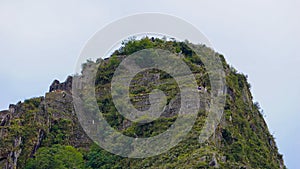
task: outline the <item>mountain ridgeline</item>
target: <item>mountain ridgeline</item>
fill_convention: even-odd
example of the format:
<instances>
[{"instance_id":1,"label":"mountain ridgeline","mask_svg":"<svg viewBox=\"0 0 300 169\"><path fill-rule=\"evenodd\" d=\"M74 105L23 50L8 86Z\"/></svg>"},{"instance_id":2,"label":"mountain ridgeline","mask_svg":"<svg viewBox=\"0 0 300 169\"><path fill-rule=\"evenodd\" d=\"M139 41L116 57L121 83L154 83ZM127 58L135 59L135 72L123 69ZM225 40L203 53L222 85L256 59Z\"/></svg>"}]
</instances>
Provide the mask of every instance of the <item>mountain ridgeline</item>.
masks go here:
<instances>
[{"instance_id":1,"label":"mountain ridgeline","mask_svg":"<svg viewBox=\"0 0 300 169\"><path fill-rule=\"evenodd\" d=\"M148 168L163 168L167 169L178 168L217 168L250 169L254 168L269 169L281 169L285 168L282 155L278 151L274 138L270 133L264 120L258 103L254 103L250 90L250 85L247 81L247 77L228 65L221 54L215 53L221 59L226 77L226 102L222 118L213 135L205 143L199 143L199 135L207 116L207 110L209 106L211 86L205 66L196 54L184 42L170 41L147 37L140 40L132 40L125 43L108 58L103 60L99 58L96 62L88 61L82 65L82 75L76 75L77 77L84 76L84 70L96 63L100 64L95 78L95 92L98 106L108 123L116 130L130 137L150 137L158 135L168 129L176 119L181 105L180 99L176 97L180 91L176 82L168 73L156 69L146 70L135 75L130 84L130 99L135 108L142 111L149 109L149 93L154 89L161 89L167 97L167 105L162 114L157 120L143 124L133 122L123 117L115 108L110 91L112 78L117 67L126 56L143 49L157 48L169 51L179 57L188 65L194 76L199 87L199 94L201 98L200 109L195 123L192 129L180 143L165 153L153 157L137 159L121 157L110 153L96 145L86 134L79 123L73 104L72 89L72 81L74 77L70 76L62 83L56 80L51 85L49 91L44 96L28 99L23 102L9 105L9 109L0 112L0 168L8 169L23 168L31 169L86 168L92 169L97 168L109 169L114 168L131 168L135 169ZM201 44L201 48L204 53L215 52Z\"/></svg>"}]
</instances>

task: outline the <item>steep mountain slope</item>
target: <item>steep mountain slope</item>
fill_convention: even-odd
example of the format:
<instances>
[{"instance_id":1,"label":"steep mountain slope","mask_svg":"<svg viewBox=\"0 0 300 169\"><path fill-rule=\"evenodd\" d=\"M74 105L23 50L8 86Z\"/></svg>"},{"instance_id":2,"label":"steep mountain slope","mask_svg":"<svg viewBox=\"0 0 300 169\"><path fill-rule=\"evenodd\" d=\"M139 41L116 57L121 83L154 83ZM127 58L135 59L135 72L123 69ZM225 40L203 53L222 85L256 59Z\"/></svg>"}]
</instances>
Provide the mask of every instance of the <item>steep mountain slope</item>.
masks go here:
<instances>
[{"instance_id":1,"label":"steep mountain slope","mask_svg":"<svg viewBox=\"0 0 300 169\"><path fill-rule=\"evenodd\" d=\"M41 148L49 149L55 145L67 145L75 147L83 156L85 163L85 168L240 168L285 168L282 157L278 152L273 136L269 132L257 103L253 103L249 85L246 76L239 73L228 65L222 55L216 54L222 60L226 78L227 92L225 109L222 119L215 132L206 143L199 143L199 133L205 121L209 104L210 82L204 65L190 48L184 42L165 41L158 39L151 39L145 38L140 40L127 42L122 48L114 52L112 58L96 61L100 64L95 81L96 87L95 91L99 108L110 125L124 134L133 137L148 137L157 135L166 130L176 119L180 103L178 96L179 90L175 80L165 72L156 69L144 71L136 75L131 83L130 94L133 105L140 110L146 110L149 106L149 92L157 87L166 93L168 105L163 114L158 120L142 125L127 120L119 114L113 104L110 92L110 83L113 75L120 62L129 55L142 49L155 48L164 49L176 54L189 66L195 77L199 86L206 88L199 93L201 97L201 107L195 125L183 141L169 151L157 156L141 159L132 159L120 157L109 153L95 145L84 132L78 121L73 105L71 90L72 77L68 77L65 83L53 82L48 93L43 97L34 98L9 106L9 110L0 112L0 136L0 168L43 168L42 163L47 161L39 152ZM83 65L83 72L90 66L96 63L89 61ZM209 48L202 46L203 52L214 52ZM61 163L59 168L63 166Z\"/></svg>"}]
</instances>

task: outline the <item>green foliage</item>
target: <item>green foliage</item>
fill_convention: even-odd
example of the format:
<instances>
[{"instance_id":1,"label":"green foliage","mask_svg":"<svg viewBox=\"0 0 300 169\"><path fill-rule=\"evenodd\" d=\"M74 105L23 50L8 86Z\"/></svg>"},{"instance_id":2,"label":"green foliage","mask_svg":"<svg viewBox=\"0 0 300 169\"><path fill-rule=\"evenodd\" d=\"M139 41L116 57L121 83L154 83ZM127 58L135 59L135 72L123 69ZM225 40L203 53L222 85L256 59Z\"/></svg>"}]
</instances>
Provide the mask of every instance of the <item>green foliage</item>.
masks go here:
<instances>
[{"instance_id":1,"label":"green foliage","mask_svg":"<svg viewBox=\"0 0 300 169\"><path fill-rule=\"evenodd\" d=\"M34 108L38 108L40 104L43 99L43 97L36 97L38 98L34 98L28 99L24 101L25 105L29 106L27 107L30 108L28 107Z\"/></svg>"},{"instance_id":2,"label":"green foliage","mask_svg":"<svg viewBox=\"0 0 300 169\"><path fill-rule=\"evenodd\" d=\"M144 49L152 48L154 47L154 43L148 38L145 38L138 41L134 40L133 40L125 42L123 42L123 47L119 50L120 54L125 55L129 55L137 51Z\"/></svg>"},{"instance_id":3,"label":"green foliage","mask_svg":"<svg viewBox=\"0 0 300 169\"><path fill-rule=\"evenodd\" d=\"M22 169L26 163L26 169L35 168L113 168L198 168L214 168L209 163L215 155L220 168L240 168L244 166L248 168L279 168L279 160L283 158L278 152L276 145L270 143L275 140L269 132L261 114L261 109L258 103L253 103L250 91L250 85L247 81L247 77L228 65L223 55L214 53L221 58L226 76L227 93L225 109L223 118L215 133L204 143L199 143L199 135L205 122L207 115L204 108L200 111L193 128L183 141L167 152L153 157L142 159L133 159L123 158L109 153L95 145L92 146L83 159L83 155L73 147L64 145L74 145L71 139L74 138L74 124L76 120L69 117L65 112L50 107L41 112L42 97L26 100L20 109L25 112L18 117L11 120L11 125L7 128L11 135L4 141L0 140L0 146L12 149L13 145L8 143L21 136L24 143L20 145L22 152L18 162ZM210 102L210 83L209 76L201 59L183 42L167 41L156 38L145 38L140 40L132 40L124 42L122 47L118 50L108 59L96 61L100 64L97 72L95 83L96 87L95 91L99 108L106 120L113 128L130 137L149 137L158 135L168 129L177 118L176 113L159 118L151 123L143 124L130 123L128 126L124 126L124 117L117 112L110 93L110 83L116 69L125 56L143 49L156 48L167 50L181 58L189 67L194 74L198 85L207 87L207 93L203 97L203 102ZM166 94L168 104L180 92L177 83L168 73L157 70L151 70L138 73L131 82L129 90L131 102L137 109L147 109L144 103L149 101L149 93L154 89L160 89ZM28 159L37 141L39 131L45 131L45 136L34 158ZM89 104L90 100L86 98L85 109L92 111L96 108ZM90 60L83 64L84 70L96 63ZM48 122L38 119L38 114L47 112L44 118L50 121ZM214 52L203 46L203 54ZM156 80L148 80L154 74L160 77Z\"/></svg>"},{"instance_id":4,"label":"green foliage","mask_svg":"<svg viewBox=\"0 0 300 169\"><path fill-rule=\"evenodd\" d=\"M71 169L69 168L77 169L81 169L85 168L84 163L83 157L81 153L77 151L74 147L70 146L64 146L60 145L56 144L58 145L54 145L51 147L44 147L39 149L36 154L35 157L30 159L27 164L25 168L28 169Z\"/></svg>"},{"instance_id":5,"label":"green foliage","mask_svg":"<svg viewBox=\"0 0 300 169\"><path fill-rule=\"evenodd\" d=\"M218 154L218 163L223 168L235 168L241 165L247 166L250 168L279 168L278 161L274 160L278 156L277 149L269 145L270 136L266 136L268 129L259 112L260 108L257 103L252 104L252 96L250 92L250 85L247 81L247 76L241 74L235 69L227 65L223 55L217 54L220 58L226 73L226 83L229 91L227 97L224 117L227 125L219 127L214 136L204 145L199 145L197 140L206 116L205 112L200 113L198 118L192 130L185 140L168 152L155 157L139 160L120 158L118 162L112 161L116 156L102 155L106 153L99 149L97 153L92 153L92 156L99 155L100 163L93 162L94 167L103 167L108 166L112 168L120 165L127 168L192 168L196 166L199 168L210 168L208 164L214 154ZM147 124L141 125L133 123L128 128L122 128L123 119L114 108L109 92L110 83L114 70L122 58L114 55L113 60L120 59L112 64L106 64L98 71L103 71L97 77L101 83L96 82L97 90L102 91L102 96L97 100L101 110L104 110L104 115L108 122L124 134L133 137L150 137L159 134L167 129L176 119L176 115L171 118L163 118ZM210 80L202 61L185 43L165 41L155 39L154 41L147 38L140 40L134 40L124 43L124 46L114 54L123 55L128 55L140 50L150 48L158 48L168 50L173 53L180 53L184 56L182 59L190 68L195 75L197 82L199 86L205 86L210 93ZM158 88L168 94L168 103L178 92L176 83L160 83L157 85L151 81L143 83L138 81L147 75L139 72L131 82L130 95L132 104L138 103L142 100L141 95L147 95L153 88ZM160 74L160 80L169 81L173 78L165 73ZM226 157L226 162L220 161L221 157ZM206 161L198 161L199 158L203 159L205 157ZM203 53L211 51L204 48ZM150 73L158 73L154 71Z\"/></svg>"},{"instance_id":6,"label":"green foliage","mask_svg":"<svg viewBox=\"0 0 300 169\"><path fill-rule=\"evenodd\" d=\"M48 146L50 146L54 144L68 144L69 136L71 132L72 127L72 123L70 120L66 119L56 119L58 120L54 120L52 125L50 129L50 131L47 135L43 143L43 145Z\"/></svg>"},{"instance_id":7,"label":"green foliage","mask_svg":"<svg viewBox=\"0 0 300 169\"><path fill-rule=\"evenodd\" d=\"M103 85L109 83L110 83L111 80L113 76L115 69L117 68L121 61L120 58L115 55L112 55L109 60L104 60L104 61L100 63L97 73L95 83L97 85Z\"/></svg>"},{"instance_id":8,"label":"green foliage","mask_svg":"<svg viewBox=\"0 0 300 169\"><path fill-rule=\"evenodd\" d=\"M91 149L87 156L88 161L87 162L87 167L89 167L95 169L111 169L116 168L114 169L121 168L122 168L120 164L118 164L118 163L121 158L121 157L112 154L107 152L96 145L92 145Z\"/></svg>"}]
</instances>

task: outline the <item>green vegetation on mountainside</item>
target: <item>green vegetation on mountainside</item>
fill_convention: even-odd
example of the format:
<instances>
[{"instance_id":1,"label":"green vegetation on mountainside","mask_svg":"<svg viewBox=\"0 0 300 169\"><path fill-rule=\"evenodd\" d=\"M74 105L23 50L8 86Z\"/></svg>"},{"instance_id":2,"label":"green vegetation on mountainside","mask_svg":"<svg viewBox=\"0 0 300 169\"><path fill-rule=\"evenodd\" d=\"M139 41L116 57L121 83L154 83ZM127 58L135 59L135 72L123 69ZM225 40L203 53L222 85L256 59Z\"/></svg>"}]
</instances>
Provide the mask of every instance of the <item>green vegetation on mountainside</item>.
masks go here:
<instances>
[{"instance_id":1,"label":"green vegetation on mountainside","mask_svg":"<svg viewBox=\"0 0 300 169\"><path fill-rule=\"evenodd\" d=\"M250 91L250 86L245 75L239 73L233 68L227 65L223 56L218 54L223 62L224 69L226 73L226 80L228 91L225 109L222 121L217 130L210 140L203 144L198 144L198 136L205 121L206 115L205 111L200 111L196 122L192 130L188 135L185 140L168 152L157 156L145 159L138 159L118 158L111 154L112 159L116 159L116 161L110 164L112 168L116 165L129 166L133 168L202 168L217 167L210 163L214 157L221 168L237 168L241 167L252 168L280 168L280 161L281 155L279 154L273 138L269 132L261 114L258 106L252 102L252 97ZM142 49L153 48L168 50L179 55L184 55L183 59L189 66L195 77L199 86L205 86L209 89L210 83L203 64L192 50L184 42L163 41L159 39L152 40L147 38L137 41L130 41L122 48L114 53L113 57L99 66L96 82L96 93L102 91L98 99L98 104L108 122L117 129L129 136L149 137L157 135L164 131L176 120L176 116L164 117L148 124L141 125L133 123L128 127L124 126L124 118L117 111L114 106L109 92L111 79L115 70L123 59L117 55L129 55ZM155 70L150 70L136 75L131 84L130 89L131 102L139 109L141 105L145 106L145 104L139 104L140 100L148 100L142 95L147 95L151 90L155 88L163 90L168 97L168 101L178 93L178 87L175 81L164 72ZM139 78L147 76L151 80L151 74L156 74L160 74L158 82L152 82L140 83ZM203 50L208 50L204 45Z\"/></svg>"},{"instance_id":2,"label":"green vegetation on mountainside","mask_svg":"<svg viewBox=\"0 0 300 169\"><path fill-rule=\"evenodd\" d=\"M0 150L1 160L15 159L15 155L5 159L4 156L11 152L19 154L17 162L18 168L93 168L134 168L138 169L145 168L236 168L258 168L269 169L284 168L282 157L278 152L273 136L269 132L262 115L258 104L253 102L247 77L228 65L222 55L215 53L221 59L226 75L226 82L227 88L226 103L222 119L215 132L205 143L199 144L199 135L207 115L206 109L202 108L199 112L195 124L184 140L167 152L153 157L141 159L130 159L114 155L93 144L83 132L73 109L72 96L58 91L47 93L45 97L29 99L22 103L18 104L18 110L1 128ZM205 86L208 92L201 95L204 106L209 99L210 85L209 78L204 65L201 60L184 42L166 41L156 38L144 38L140 40L132 40L127 42L108 59L98 60L100 64L95 81L97 101L99 108L110 125L127 136L136 137L149 137L157 135L168 129L176 119L177 111L181 104L173 97L180 97L177 83L170 75L163 71L154 69L138 73L131 82L129 91L132 104L139 110L144 110L148 109L149 93L154 89L161 89L166 95L168 104L173 104L174 108L164 113L162 117L152 122L141 125L127 120L115 109L110 92L110 83L117 67L126 56L143 49L155 48L167 50L181 58L190 68L194 75L199 86ZM204 52L214 52L205 46L201 46ZM90 61L83 65L83 69L94 62ZM0 168L5 165L0 159Z\"/></svg>"}]
</instances>

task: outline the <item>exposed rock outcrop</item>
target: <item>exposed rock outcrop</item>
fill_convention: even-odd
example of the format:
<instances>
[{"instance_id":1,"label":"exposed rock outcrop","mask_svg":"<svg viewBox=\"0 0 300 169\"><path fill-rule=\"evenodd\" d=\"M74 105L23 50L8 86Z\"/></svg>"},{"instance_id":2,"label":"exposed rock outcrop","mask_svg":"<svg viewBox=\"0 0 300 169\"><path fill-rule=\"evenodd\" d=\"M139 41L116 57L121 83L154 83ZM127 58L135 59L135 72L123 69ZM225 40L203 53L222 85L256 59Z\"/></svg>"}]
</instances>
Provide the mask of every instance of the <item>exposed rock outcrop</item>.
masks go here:
<instances>
[{"instance_id":1,"label":"exposed rock outcrop","mask_svg":"<svg viewBox=\"0 0 300 169\"><path fill-rule=\"evenodd\" d=\"M92 142L83 131L73 110L71 90L72 77L70 75L65 82L60 84L55 81L50 88L51 92L46 93L45 97L42 97L26 100L22 103L20 102L15 105L11 104L8 110L0 112L0 168L7 169L23 168L26 162L29 158L34 156L39 147L58 143L60 144L71 145L78 148L88 149ZM56 131L57 127L61 128L62 131ZM60 137L61 133L68 137Z\"/></svg>"},{"instance_id":2,"label":"exposed rock outcrop","mask_svg":"<svg viewBox=\"0 0 300 169\"><path fill-rule=\"evenodd\" d=\"M50 86L49 88L49 92L60 90L61 91L66 91L70 93L72 89L72 81L73 77L72 76L68 76L68 77L65 82L60 83L58 80L54 80Z\"/></svg>"}]
</instances>

